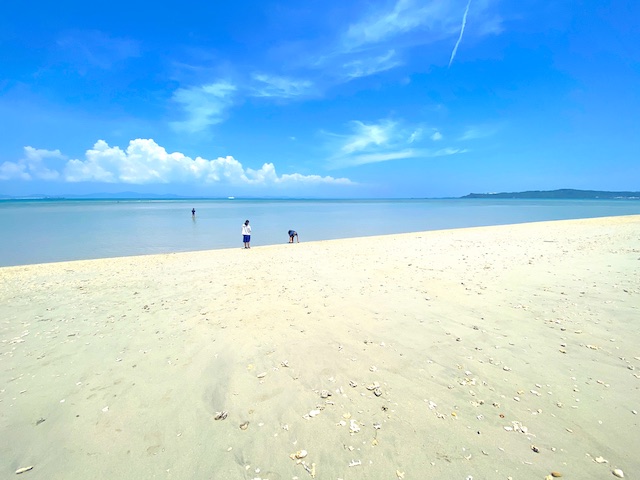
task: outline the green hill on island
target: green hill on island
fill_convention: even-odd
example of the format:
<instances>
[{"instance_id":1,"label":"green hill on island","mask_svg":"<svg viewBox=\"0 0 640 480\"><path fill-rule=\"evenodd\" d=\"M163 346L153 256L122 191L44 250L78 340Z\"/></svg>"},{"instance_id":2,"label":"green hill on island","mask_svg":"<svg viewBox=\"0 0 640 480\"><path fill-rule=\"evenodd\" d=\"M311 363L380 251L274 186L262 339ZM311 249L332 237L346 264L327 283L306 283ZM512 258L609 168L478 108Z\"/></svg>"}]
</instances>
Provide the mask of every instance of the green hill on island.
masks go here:
<instances>
[{"instance_id":1,"label":"green hill on island","mask_svg":"<svg viewBox=\"0 0 640 480\"><path fill-rule=\"evenodd\" d=\"M602 191L587 190L565 189L558 189L560 190L544 191L508 192L496 193L473 193L466 195L460 198L488 198L529 199L640 199L640 192L624 192Z\"/></svg>"}]
</instances>

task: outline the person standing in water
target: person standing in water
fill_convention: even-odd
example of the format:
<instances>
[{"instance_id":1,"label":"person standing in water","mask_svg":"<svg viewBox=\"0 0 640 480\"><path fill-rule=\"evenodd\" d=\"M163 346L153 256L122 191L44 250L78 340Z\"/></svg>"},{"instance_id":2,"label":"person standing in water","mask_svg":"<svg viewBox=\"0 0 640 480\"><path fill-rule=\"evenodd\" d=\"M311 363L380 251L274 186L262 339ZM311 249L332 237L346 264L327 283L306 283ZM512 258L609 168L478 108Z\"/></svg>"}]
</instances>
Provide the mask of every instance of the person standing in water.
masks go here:
<instances>
[{"instance_id":1,"label":"person standing in water","mask_svg":"<svg viewBox=\"0 0 640 480\"><path fill-rule=\"evenodd\" d=\"M250 248L250 244L251 228L249 224L249 220L246 220L242 227L242 232L244 247L245 249Z\"/></svg>"},{"instance_id":2,"label":"person standing in water","mask_svg":"<svg viewBox=\"0 0 640 480\"><path fill-rule=\"evenodd\" d=\"M196 212L195 208L192 208L191 214L192 212L192 217L195 217Z\"/></svg>"}]
</instances>

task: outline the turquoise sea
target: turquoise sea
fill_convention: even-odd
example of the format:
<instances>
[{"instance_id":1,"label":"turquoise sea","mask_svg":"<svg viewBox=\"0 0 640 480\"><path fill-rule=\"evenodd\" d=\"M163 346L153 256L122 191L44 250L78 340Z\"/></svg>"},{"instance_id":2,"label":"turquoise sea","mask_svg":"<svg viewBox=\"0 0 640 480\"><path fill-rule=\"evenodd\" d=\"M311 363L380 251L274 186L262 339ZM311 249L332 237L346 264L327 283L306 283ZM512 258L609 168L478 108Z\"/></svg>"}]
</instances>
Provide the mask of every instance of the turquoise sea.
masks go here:
<instances>
[{"instance_id":1,"label":"turquoise sea","mask_svg":"<svg viewBox=\"0 0 640 480\"><path fill-rule=\"evenodd\" d=\"M356 237L454 228L595 217L640 214L640 200L528 200L494 199L338 200L226 200L0 200L0 266L9 266L97 258L242 247L241 224L249 218L252 228L252 247L288 242L287 230L293 229L298 231L301 242ZM191 208L196 208L195 218L191 214Z\"/></svg>"}]
</instances>

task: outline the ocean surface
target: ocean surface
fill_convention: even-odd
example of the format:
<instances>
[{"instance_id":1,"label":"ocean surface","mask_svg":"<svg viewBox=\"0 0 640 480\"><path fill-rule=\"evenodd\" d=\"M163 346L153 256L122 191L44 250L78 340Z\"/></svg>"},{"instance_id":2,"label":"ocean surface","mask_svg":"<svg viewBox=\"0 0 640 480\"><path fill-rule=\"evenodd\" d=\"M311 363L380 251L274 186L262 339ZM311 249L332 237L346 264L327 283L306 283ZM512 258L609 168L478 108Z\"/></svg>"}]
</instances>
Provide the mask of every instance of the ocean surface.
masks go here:
<instances>
[{"instance_id":1,"label":"ocean surface","mask_svg":"<svg viewBox=\"0 0 640 480\"><path fill-rule=\"evenodd\" d=\"M87 259L242 247L241 225L248 218L252 227L252 247L288 242L287 230L297 230L301 242L345 238L390 234L467 227L568 219L640 214L640 200L528 200L516 199L316 200L226 200L0 200L0 267ZM196 208L195 218L191 214L191 208Z\"/></svg>"}]
</instances>

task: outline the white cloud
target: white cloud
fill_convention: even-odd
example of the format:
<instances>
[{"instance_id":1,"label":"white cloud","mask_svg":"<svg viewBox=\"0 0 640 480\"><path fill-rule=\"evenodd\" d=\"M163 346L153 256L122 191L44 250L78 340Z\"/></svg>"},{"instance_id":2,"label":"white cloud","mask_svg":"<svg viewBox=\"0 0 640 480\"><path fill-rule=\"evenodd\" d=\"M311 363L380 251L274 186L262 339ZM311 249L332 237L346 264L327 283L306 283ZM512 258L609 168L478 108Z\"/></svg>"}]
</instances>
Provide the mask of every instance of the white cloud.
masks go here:
<instances>
[{"instance_id":1,"label":"white cloud","mask_svg":"<svg viewBox=\"0 0 640 480\"><path fill-rule=\"evenodd\" d=\"M347 178L337 178L330 176L308 175L303 175L296 173L292 174L284 174L278 179L278 183L285 184L319 184L348 185L352 185L355 183Z\"/></svg>"},{"instance_id":2,"label":"white cloud","mask_svg":"<svg viewBox=\"0 0 640 480\"><path fill-rule=\"evenodd\" d=\"M411 48L429 45L451 38L459 37L451 59L452 62L462 37L462 33L476 37L499 33L501 20L492 10L492 6L497 0L475 0L473 10L474 18L473 27L469 33L465 31L468 8L468 0L393 0L389 2L370 2L370 10L350 25L332 46L318 53L309 66L313 68L322 68L330 75L334 75L339 80L363 77L392 69L405 63L398 58L407 58L412 55ZM462 28L460 22L460 15L464 10Z\"/></svg>"},{"instance_id":3,"label":"white cloud","mask_svg":"<svg viewBox=\"0 0 640 480\"><path fill-rule=\"evenodd\" d=\"M0 166L0 180L9 180L13 179L22 180L29 180L32 178L27 171L25 165L21 164L18 162L12 162L4 161Z\"/></svg>"},{"instance_id":4,"label":"white cloud","mask_svg":"<svg viewBox=\"0 0 640 480\"><path fill-rule=\"evenodd\" d=\"M225 81L218 81L220 82L205 85L186 88L181 88L175 91L172 100L180 104L186 113L187 119L183 121L172 122L172 125L176 130L189 132L193 133L205 130L209 126L217 124L223 121L225 111L232 105L236 87L230 83Z\"/></svg>"},{"instance_id":5,"label":"white cloud","mask_svg":"<svg viewBox=\"0 0 640 480\"><path fill-rule=\"evenodd\" d=\"M252 78L260 84L252 89L252 95L259 97L271 97L290 98L311 93L313 85L312 81L304 80L297 80L275 75L261 74L254 74Z\"/></svg>"},{"instance_id":6,"label":"white cloud","mask_svg":"<svg viewBox=\"0 0 640 480\"><path fill-rule=\"evenodd\" d=\"M418 128L411 134L408 140L409 145L410 144L415 142L419 140L422 136L422 129L420 128Z\"/></svg>"},{"instance_id":7,"label":"white cloud","mask_svg":"<svg viewBox=\"0 0 640 480\"><path fill-rule=\"evenodd\" d=\"M246 168L232 156L220 157L210 160L200 157L193 159L179 152L168 153L166 149L150 139L136 139L131 141L125 150L116 146L112 147L102 140L98 140L92 149L87 150L85 159L71 159L60 165L59 170L55 170L44 164L47 161L65 159L59 151L38 150L31 147L25 147L26 158L16 162L6 162L0 165L0 179L5 180L15 179L28 180L37 178L44 180L60 180L68 182L85 182L139 184L165 184L174 183L208 185L217 183L233 185L264 186L282 185L287 186L298 186L322 184L353 185L352 181L347 178L336 178L328 176L293 174L278 175L273 163L266 163L258 170Z\"/></svg>"},{"instance_id":8,"label":"white cloud","mask_svg":"<svg viewBox=\"0 0 640 480\"><path fill-rule=\"evenodd\" d=\"M353 121L352 126L356 133L344 137L345 141L341 148L341 154L349 154L367 149L370 146L382 146L388 142L395 128L395 123L388 121L384 121L379 124L365 124L359 121Z\"/></svg>"},{"instance_id":9,"label":"white cloud","mask_svg":"<svg viewBox=\"0 0 640 480\"><path fill-rule=\"evenodd\" d=\"M42 180L57 180L60 176L59 172L54 169L49 168L44 164L48 161L64 160L65 158L59 150L52 150L38 149L28 146L24 148L25 156L17 162L4 162L0 167L0 180L16 179L25 180L39 179Z\"/></svg>"},{"instance_id":10,"label":"white cloud","mask_svg":"<svg viewBox=\"0 0 640 480\"><path fill-rule=\"evenodd\" d=\"M431 138L433 141L437 141L442 140L443 136L442 135L439 131L435 131L431 136Z\"/></svg>"},{"instance_id":11,"label":"white cloud","mask_svg":"<svg viewBox=\"0 0 640 480\"><path fill-rule=\"evenodd\" d=\"M458 154L465 153L469 150L466 149L462 149L450 147L448 147L432 152L427 152L426 156L430 157L434 157L447 156Z\"/></svg>"},{"instance_id":12,"label":"white cloud","mask_svg":"<svg viewBox=\"0 0 640 480\"><path fill-rule=\"evenodd\" d=\"M401 64L399 60L395 59L395 50L390 50L381 55L370 57L361 57L357 59L346 62L342 66L345 76L351 79L369 76L384 71L389 70Z\"/></svg>"},{"instance_id":13,"label":"white cloud","mask_svg":"<svg viewBox=\"0 0 640 480\"><path fill-rule=\"evenodd\" d=\"M466 131L460 136L459 140L463 141L483 138L491 136L497 133L499 129L499 126L493 125L480 125L478 126L474 126L468 127Z\"/></svg>"},{"instance_id":14,"label":"white cloud","mask_svg":"<svg viewBox=\"0 0 640 480\"><path fill-rule=\"evenodd\" d=\"M354 121L350 122L351 134L327 134L331 143L330 147L335 153L328 159L328 163L331 168L341 168L359 166L367 164L414 158L428 158L452 155L466 152L466 150L454 147L447 147L437 150L421 147L423 128L419 127L411 129L404 127L397 121L385 120L376 123L367 124L360 121ZM440 140L443 136L437 131L431 136L431 140Z\"/></svg>"},{"instance_id":15,"label":"white cloud","mask_svg":"<svg viewBox=\"0 0 640 480\"><path fill-rule=\"evenodd\" d=\"M349 50L358 49L364 46L383 42L418 29L425 29L427 33L415 42L426 43L450 35L453 31L460 16L454 15L455 9L451 7L453 2L443 2L439 0L426 1L422 0L398 0L391 9L381 9L372 13L362 20L350 26L344 39L344 46Z\"/></svg>"},{"instance_id":16,"label":"white cloud","mask_svg":"<svg viewBox=\"0 0 640 480\"><path fill-rule=\"evenodd\" d=\"M419 156L419 151L412 149L407 149L402 151L364 154L351 157L350 162L352 166L362 165L372 163L376 163L402 159L413 158Z\"/></svg>"}]
</instances>

